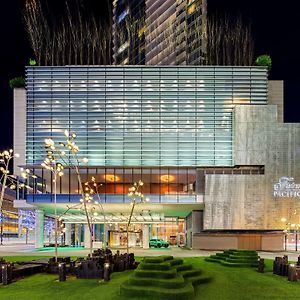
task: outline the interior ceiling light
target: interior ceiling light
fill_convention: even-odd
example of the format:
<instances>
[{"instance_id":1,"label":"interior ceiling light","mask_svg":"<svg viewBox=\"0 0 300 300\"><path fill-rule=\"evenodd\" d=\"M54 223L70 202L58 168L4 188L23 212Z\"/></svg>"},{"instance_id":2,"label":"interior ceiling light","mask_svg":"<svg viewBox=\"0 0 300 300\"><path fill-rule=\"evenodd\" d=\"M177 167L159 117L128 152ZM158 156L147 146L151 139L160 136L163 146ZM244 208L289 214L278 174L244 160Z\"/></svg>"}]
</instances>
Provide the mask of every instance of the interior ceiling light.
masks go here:
<instances>
[{"instance_id":1,"label":"interior ceiling light","mask_svg":"<svg viewBox=\"0 0 300 300\"><path fill-rule=\"evenodd\" d=\"M109 182L116 182L120 181L120 177L116 176L112 174L106 174L102 176L104 177L104 179Z\"/></svg>"},{"instance_id":2,"label":"interior ceiling light","mask_svg":"<svg viewBox=\"0 0 300 300\"><path fill-rule=\"evenodd\" d=\"M175 180L175 176L166 174L165 175L161 175L160 178L162 182L173 182Z\"/></svg>"}]
</instances>

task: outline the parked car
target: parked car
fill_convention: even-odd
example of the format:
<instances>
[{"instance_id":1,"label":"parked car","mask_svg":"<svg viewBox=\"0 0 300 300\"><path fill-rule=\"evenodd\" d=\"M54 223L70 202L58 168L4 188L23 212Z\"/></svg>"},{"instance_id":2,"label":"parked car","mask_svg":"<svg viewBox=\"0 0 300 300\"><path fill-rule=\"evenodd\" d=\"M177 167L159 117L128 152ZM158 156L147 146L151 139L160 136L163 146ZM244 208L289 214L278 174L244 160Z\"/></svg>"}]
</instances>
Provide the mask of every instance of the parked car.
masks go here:
<instances>
[{"instance_id":1,"label":"parked car","mask_svg":"<svg viewBox=\"0 0 300 300\"><path fill-rule=\"evenodd\" d=\"M159 247L157 248L165 247L165 248L169 247L169 243L166 241L159 239L150 239L149 243L149 247Z\"/></svg>"}]
</instances>

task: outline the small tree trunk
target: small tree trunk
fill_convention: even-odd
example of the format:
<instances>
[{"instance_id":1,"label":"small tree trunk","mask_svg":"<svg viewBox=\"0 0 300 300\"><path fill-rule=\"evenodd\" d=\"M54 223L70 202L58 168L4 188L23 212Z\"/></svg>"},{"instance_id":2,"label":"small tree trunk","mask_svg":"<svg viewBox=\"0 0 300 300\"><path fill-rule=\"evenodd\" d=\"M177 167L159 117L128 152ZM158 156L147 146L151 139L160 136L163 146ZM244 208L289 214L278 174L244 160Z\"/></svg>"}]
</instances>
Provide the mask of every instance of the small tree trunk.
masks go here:
<instances>
[{"instance_id":1,"label":"small tree trunk","mask_svg":"<svg viewBox=\"0 0 300 300\"><path fill-rule=\"evenodd\" d=\"M136 203L135 200L133 200L132 205L132 207L129 218L127 225L127 253L129 253L129 228L131 221L134 209Z\"/></svg>"},{"instance_id":2,"label":"small tree trunk","mask_svg":"<svg viewBox=\"0 0 300 300\"><path fill-rule=\"evenodd\" d=\"M28 244L28 229L26 226L25 230L26 234L25 236L26 240L26 244Z\"/></svg>"}]
</instances>

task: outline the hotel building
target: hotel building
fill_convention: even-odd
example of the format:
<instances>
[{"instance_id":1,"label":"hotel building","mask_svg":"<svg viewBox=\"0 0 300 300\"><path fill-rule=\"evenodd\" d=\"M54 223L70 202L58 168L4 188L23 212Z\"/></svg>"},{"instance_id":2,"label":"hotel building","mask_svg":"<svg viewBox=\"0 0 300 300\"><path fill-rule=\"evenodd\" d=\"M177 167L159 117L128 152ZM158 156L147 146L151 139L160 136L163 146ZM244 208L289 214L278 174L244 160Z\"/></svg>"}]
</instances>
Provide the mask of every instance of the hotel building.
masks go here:
<instances>
[{"instance_id":1,"label":"hotel building","mask_svg":"<svg viewBox=\"0 0 300 300\"><path fill-rule=\"evenodd\" d=\"M57 141L64 141L64 130L76 132L79 149L78 158L88 157L88 163L80 166L83 181L90 182L95 176L107 223L105 229L103 211L99 211L94 223L95 243L100 242L105 234L111 247L121 247L126 245L126 225L131 207L127 192L132 183L141 179L144 183L142 192L150 202L137 205L130 229L129 244L133 247L148 247L149 238L156 237L169 241L171 245L186 245L195 249L246 248L281 250L284 246L284 236L282 232L286 224L297 224L300 211L299 196L289 197L284 193L279 196L274 191L295 190L300 182L300 124L283 124L283 82L267 81L267 70L261 67L170 66L64 66L60 67L26 67L27 90L17 90L15 96L15 151L24 155L14 164L28 167L37 177L32 183L33 187L25 200L15 200L15 207L36 209L36 247L43 246L43 225L44 215L53 216L54 212L52 178L50 173L42 168L41 164L45 158L44 139L50 137ZM65 173L60 179L57 192L57 208L60 215L81 198L76 174L66 166ZM88 244L88 232L84 214L72 209L62 217L66 227L66 243L74 245L83 243Z\"/></svg>"}]
</instances>

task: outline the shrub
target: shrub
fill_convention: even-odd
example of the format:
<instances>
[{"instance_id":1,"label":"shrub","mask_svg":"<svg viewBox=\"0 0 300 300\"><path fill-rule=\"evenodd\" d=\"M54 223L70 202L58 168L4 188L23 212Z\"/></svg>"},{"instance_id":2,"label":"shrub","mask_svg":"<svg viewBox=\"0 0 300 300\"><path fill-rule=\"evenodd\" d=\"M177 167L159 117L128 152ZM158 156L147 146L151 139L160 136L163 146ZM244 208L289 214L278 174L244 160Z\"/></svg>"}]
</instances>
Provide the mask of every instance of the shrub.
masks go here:
<instances>
[{"instance_id":1,"label":"shrub","mask_svg":"<svg viewBox=\"0 0 300 300\"><path fill-rule=\"evenodd\" d=\"M17 88L24 88L25 86L25 81L24 77L16 77L14 78L9 81L9 85L12 89Z\"/></svg>"},{"instance_id":2,"label":"shrub","mask_svg":"<svg viewBox=\"0 0 300 300\"><path fill-rule=\"evenodd\" d=\"M36 61L36 60L30 58L29 61L29 65L31 66L35 66L37 64Z\"/></svg>"},{"instance_id":3,"label":"shrub","mask_svg":"<svg viewBox=\"0 0 300 300\"><path fill-rule=\"evenodd\" d=\"M261 55L256 58L255 63L256 65L261 66L267 66L269 71L270 71L272 64L272 60L270 56L271 55L263 54L265 55Z\"/></svg>"}]
</instances>

